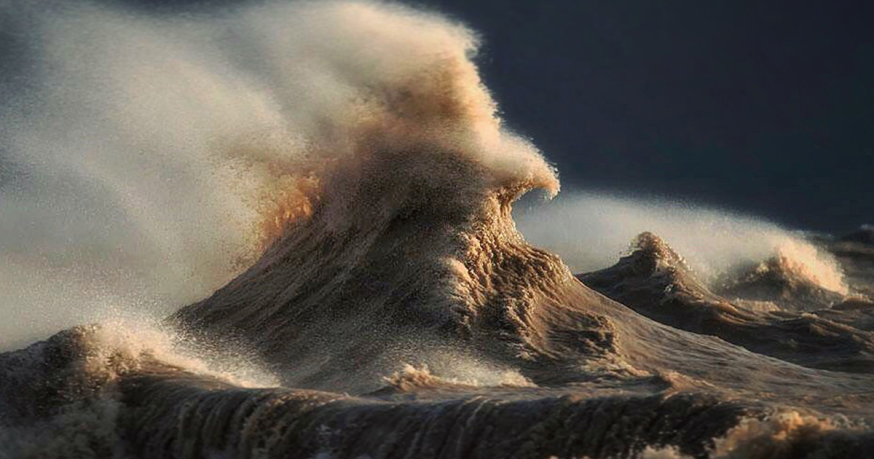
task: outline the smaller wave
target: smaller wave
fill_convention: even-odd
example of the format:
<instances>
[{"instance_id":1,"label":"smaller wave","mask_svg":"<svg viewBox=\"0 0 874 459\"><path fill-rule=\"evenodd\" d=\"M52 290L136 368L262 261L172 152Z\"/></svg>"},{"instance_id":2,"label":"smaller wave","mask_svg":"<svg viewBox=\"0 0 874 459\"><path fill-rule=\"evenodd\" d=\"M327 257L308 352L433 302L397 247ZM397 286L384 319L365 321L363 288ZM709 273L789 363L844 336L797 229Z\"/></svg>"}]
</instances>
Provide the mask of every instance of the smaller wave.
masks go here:
<instances>
[{"instance_id":1,"label":"smaller wave","mask_svg":"<svg viewBox=\"0 0 874 459\"><path fill-rule=\"evenodd\" d=\"M848 291L840 266L832 256L819 249L802 235L765 220L708 207L663 199L641 198L580 191L567 193L547 204L521 207L516 216L518 227L531 243L557 253L576 272L589 272L605 268L614 263L617 256L626 255L637 248L627 242L643 232L652 232L684 256L683 263L705 284L712 287L724 282L725 278L775 259L797 277L827 290L845 295Z\"/></svg>"},{"instance_id":2,"label":"smaller wave","mask_svg":"<svg viewBox=\"0 0 874 459\"><path fill-rule=\"evenodd\" d=\"M820 316L818 308L830 301L841 301L843 297L820 288L807 279L779 265L764 272L757 271L739 281L728 292L714 291L700 281L686 265L684 259L663 240L652 233L642 233L632 243L633 251L611 267L577 276L587 286L649 318L673 327L700 334L713 335L751 351L808 367L839 371L867 373L871 371L871 359L874 343L870 334L847 323L854 320L854 314L836 310ZM742 301L729 297L734 292L749 296L760 295L753 308L749 307L750 301ZM817 314L799 313L806 310L816 310ZM785 307L776 307L776 301L784 302ZM774 308L763 307L760 303L771 304ZM776 277L775 272L787 277Z\"/></svg>"},{"instance_id":3,"label":"smaller wave","mask_svg":"<svg viewBox=\"0 0 874 459\"><path fill-rule=\"evenodd\" d=\"M102 369L109 364L118 380L81 395L82 404L66 410L55 402L48 406L61 416L50 417L51 429L40 423L29 433L21 422L0 434L9 443L0 443L0 456L44 458L47 444L61 457L117 457L121 451L139 457L188 457L192 452L225 457L250 457L254 455L317 457L322 453L347 457L392 457L399 454L417 458L441 449L450 457L509 457L527 451L564 457L630 457L637 449L654 444L678 444L684 453L700 455L706 447L706 439L724 435L742 417L759 411L753 406L702 394L626 395L588 398L558 390L543 389L509 399L494 391L480 392L470 386L450 385L420 369L410 368L396 378L399 384L412 384L413 390L431 386L467 388L461 396L409 397L391 393L356 396L318 391L280 388L246 389L213 376L197 374L150 356L153 346L123 348L120 352L134 352L136 359L93 359L89 352L113 354L116 337L110 332L108 345L98 328L83 328L61 333L34 347L52 367L46 370L47 381L68 384L89 373L81 370L92 360ZM21 396L0 398L16 404L41 404L39 399ZM0 365L20 357L22 353L0 354ZM48 440L35 449L29 440ZM39 379L21 380L37 388ZM0 379L0 390L9 382ZM617 426L608 430L601 429L605 425Z\"/></svg>"},{"instance_id":4,"label":"smaller wave","mask_svg":"<svg viewBox=\"0 0 874 459\"><path fill-rule=\"evenodd\" d=\"M119 318L92 325L69 329L21 350L0 354L0 447L0 457L32 458L59 457L91 458L104 457L124 457L118 426L123 403L118 397L118 383L133 374L168 373L189 374L225 382L241 388L277 387L277 379L255 361L243 358L204 354L201 348L194 349L187 337L147 319L137 320Z\"/></svg>"},{"instance_id":5,"label":"smaller wave","mask_svg":"<svg viewBox=\"0 0 874 459\"><path fill-rule=\"evenodd\" d=\"M825 309L844 300L850 293L850 289L846 281L841 267L834 257L806 242L788 239L777 246L775 255L757 264L746 266L725 274L722 281L715 283L714 290L721 295L734 299L757 302L770 302L783 309L794 310L811 310Z\"/></svg>"},{"instance_id":6,"label":"smaller wave","mask_svg":"<svg viewBox=\"0 0 874 459\"><path fill-rule=\"evenodd\" d=\"M722 437L714 440L714 447L707 453L710 459L785 459L801 457L833 458L850 457L864 457L874 442L874 436L863 431L862 427L851 424L846 419L838 417L819 417L791 410L787 410L762 418L745 418ZM641 453L641 459L684 459L692 457L683 454L674 445L661 448L649 446Z\"/></svg>"},{"instance_id":7,"label":"smaller wave","mask_svg":"<svg viewBox=\"0 0 874 459\"><path fill-rule=\"evenodd\" d=\"M831 256L815 247L809 243L795 239L788 239L777 247L776 259L782 268L815 285L842 295L847 295L849 290L838 262Z\"/></svg>"},{"instance_id":8,"label":"smaller wave","mask_svg":"<svg viewBox=\"0 0 874 459\"><path fill-rule=\"evenodd\" d=\"M406 364L402 370L394 373L385 379L392 391L408 392L432 389L449 390L457 389L468 390L480 387L537 387L533 382L515 370L508 370L492 375L486 381L480 381L476 379L464 380L453 378L445 378L432 374L427 365L419 368ZM384 393L385 389L377 392Z\"/></svg>"},{"instance_id":9,"label":"smaller wave","mask_svg":"<svg viewBox=\"0 0 874 459\"><path fill-rule=\"evenodd\" d=\"M256 362L239 358L231 360L224 355L212 357L188 342L186 337L157 323L147 321L133 322L129 319L118 318L91 325L75 327L56 334L46 341L41 341L22 350L1 354L0 365L5 376L0 386L0 391L6 400L14 400L15 391L27 392L31 390L27 381L44 379L66 379L75 377L79 382L59 381L63 386L50 395L71 401L86 392L96 393L103 387L134 371L141 371L153 362L160 362L164 365L200 375L217 378L242 387L273 387L279 382ZM58 373L66 376L58 378ZM74 392L64 393L68 389Z\"/></svg>"}]
</instances>

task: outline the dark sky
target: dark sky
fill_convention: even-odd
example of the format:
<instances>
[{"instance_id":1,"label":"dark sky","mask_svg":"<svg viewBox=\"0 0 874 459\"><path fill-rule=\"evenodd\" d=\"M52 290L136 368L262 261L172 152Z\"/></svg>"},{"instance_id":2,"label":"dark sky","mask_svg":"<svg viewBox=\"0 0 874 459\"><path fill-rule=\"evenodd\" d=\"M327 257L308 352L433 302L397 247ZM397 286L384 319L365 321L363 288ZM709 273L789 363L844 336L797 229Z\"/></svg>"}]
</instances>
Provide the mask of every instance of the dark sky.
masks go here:
<instances>
[{"instance_id":1,"label":"dark sky","mask_svg":"<svg viewBox=\"0 0 874 459\"><path fill-rule=\"evenodd\" d=\"M481 65L488 86L492 88L511 127L531 138L559 168L564 187L590 187L650 193L700 201L764 215L795 227L844 231L865 222L874 222L874 2L786 1L591 1L421 0L481 31L485 44Z\"/></svg>"},{"instance_id":2,"label":"dark sky","mask_svg":"<svg viewBox=\"0 0 874 459\"><path fill-rule=\"evenodd\" d=\"M532 139L558 167L565 188L592 188L652 194L706 203L762 215L797 228L845 231L874 219L874 1L675 1L515 0L406 0L449 14L482 33L485 45L479 61L486 83L492 90L510 127ZM204 2L177 0L116 0L152 8Z\"/></svg>"}]
</instances>

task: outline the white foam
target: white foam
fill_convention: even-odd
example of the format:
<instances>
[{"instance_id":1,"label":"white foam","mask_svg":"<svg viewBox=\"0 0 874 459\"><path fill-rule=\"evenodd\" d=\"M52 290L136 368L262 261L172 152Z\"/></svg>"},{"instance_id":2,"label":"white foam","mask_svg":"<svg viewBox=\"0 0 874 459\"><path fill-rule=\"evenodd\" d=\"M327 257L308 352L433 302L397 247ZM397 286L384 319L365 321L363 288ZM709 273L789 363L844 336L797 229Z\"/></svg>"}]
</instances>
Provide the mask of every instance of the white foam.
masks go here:
<instances>
[{"instance_id":1,"label":"white foam","mask_svg":"<svg viewBox=\"0 0 874 459\"><path fill-rule=\"evenodd\" d=\"M557 253L577 272L589 272L610 266L628 251L630 242L641 232L650 231L664 240L683 257L699 278L707 283L736 268L757 264L772 257L784 257L799 272L823 287L841 293L847 291L840 268L833 258L819 250L800 234L763 219L703 206L661 199L633 197L590 192L571 192L551 202L519 208L516 214L517 226L530 242Z\"/></svg>"}]
</instances>

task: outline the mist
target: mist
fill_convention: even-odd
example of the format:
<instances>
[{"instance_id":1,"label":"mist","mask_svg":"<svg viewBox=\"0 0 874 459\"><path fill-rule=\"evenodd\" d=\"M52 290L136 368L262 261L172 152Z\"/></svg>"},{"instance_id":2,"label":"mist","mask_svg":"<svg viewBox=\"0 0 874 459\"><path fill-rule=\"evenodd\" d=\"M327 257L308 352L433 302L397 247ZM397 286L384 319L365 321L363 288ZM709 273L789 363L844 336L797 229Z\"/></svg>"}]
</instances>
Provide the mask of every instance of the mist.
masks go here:
<instances>
[{"instance_id":1,"label":"mist","mask_svg":"<svg viewBox=\"0 0 874 459\"><path fill-rule=\"evenodd\" d=\"M583 191L568 191L552 201L530 201L515 212L518 228L531 243L559 254L574 272L589 272L609 267L631 251L634 238L642 232L649 231L662 238L683 258L701 280L711 282L736 269L753 265L775 256L787 257L802 270L832 290L845 292L840 269L832 257L817 248L802 232L790 230L764 218L710 207L696 203L687 203L651 197Z\"/></svg>"},{"instance_id":2,"label":"mist","mask_svg":"<svg viewBox=\"0 0 874 459\"><path fill-rule=\"evenodd\" d=\"M126 313L161 315L206 296L252 263L284 227L284 222L306 213L323 164L351 158L378 132L398 150L423 142L473 152L504 181L521 175L557 192L558 182L533 145L502 130L493 102L471 62L479 42L471 30L440 17L397 5L368 2L326 2L260 3L170 16L152 15L120 6L85 2L9 2L0 7L0 16L15 44L28 53L2 70L0 121L2 182L0 186L0 312L7 318L0 332L0 347L7 348L70 326Z\"/></svg>"}]
</instances>

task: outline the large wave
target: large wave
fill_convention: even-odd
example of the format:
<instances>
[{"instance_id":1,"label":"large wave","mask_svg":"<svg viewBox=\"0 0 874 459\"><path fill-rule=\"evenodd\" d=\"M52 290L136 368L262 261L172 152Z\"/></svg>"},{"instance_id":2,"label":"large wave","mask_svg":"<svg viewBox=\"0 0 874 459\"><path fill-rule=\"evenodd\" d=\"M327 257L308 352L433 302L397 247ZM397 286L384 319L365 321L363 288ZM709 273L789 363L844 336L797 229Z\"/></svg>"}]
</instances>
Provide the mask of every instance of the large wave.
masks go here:
<instances>
[{"instance_id":1,"label":"large wave","mask_svg":"<svg viewBox=\"0 0 874 459\"><path fill-rule=\"evenodd\" d=\"M174 305L202 298L253 261L289 220L306 213L319 193L344 194L343 184L325 192L322 170L341 160L351 171L380 145L391 145L397 164L419 160L415 149L437 148L494 171L489 177L506 184L525 181L557 191L554 173L530 144L502 129L492 101L469 58L477 51L477 37L465 27L400 6L350 2L268 4L166 17L134 14L123 9L90 3L10 2L0 10L32 57L20 64L23 83L5 89L2 115L3 157L19 174L3 184L1 269L14 289L4 291L7 313L38 328L10 326L4 330L3 343L27 339L68 326L93 313L92 319L114 314L114 310L148 308L162 314ZM445 189L480 186L456 177ZM380 206L372 194L349 206ZM416 180L437 181L423 169ZM100 309L93 298L106 298Z\"/></svg>"},{"instance_id":2,"label":"large wave","mask_svg":"<svg viewBox=\"0 0 874 459\"><path fill-rule=\"evenodd\" d=\"M536 188L553 197L559 188L556 172L532 144L503 127L493 99L479 78L474 60L479 39L462 24L395 4L333 1L259 4L168 16L96 4L11 2L0 9L28 60L3 85L10 102L2 109L3 159L15 171L4 185L0 272L14 283L1 304L13 318L2 330L4 348L79 324L22 350L0 353L0 453L20 456L249 457L532 457L629 457L660 454L789 457L801 449L859 454L870 450L871 375L863 368L874 345L869 332L848 326L854 315L839 308L817 321L786 309L767 316L715 296L696 276L710 282L726 267L778 257L780 269L837 295L837 266L801 238L766 224L727 224L732 240L717 248L709 235L690 252L697 275L655 235L643 236L635 252L600 274L598 293L580 282L559 257L528 244L511 218L514 200ZM734 342L695 321L717 311ZM684 246L676 226L650 218L645 223ZM825 363L789 340L843 359L841 366ZM526 233L536 241L538 225L525 219ZM778 337L758 346L748 344L760 334ZM605 238L587 244L615 249ZM844 300L845 310L866 308ZM803 245L787 252L786 241Z\"/></svg>"}]
</instances>

